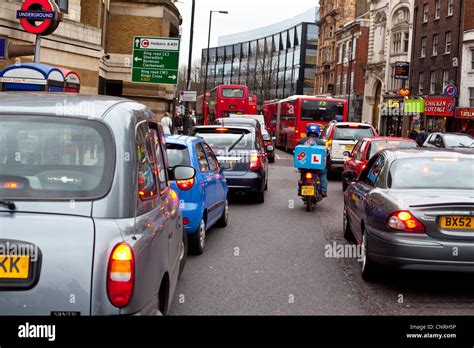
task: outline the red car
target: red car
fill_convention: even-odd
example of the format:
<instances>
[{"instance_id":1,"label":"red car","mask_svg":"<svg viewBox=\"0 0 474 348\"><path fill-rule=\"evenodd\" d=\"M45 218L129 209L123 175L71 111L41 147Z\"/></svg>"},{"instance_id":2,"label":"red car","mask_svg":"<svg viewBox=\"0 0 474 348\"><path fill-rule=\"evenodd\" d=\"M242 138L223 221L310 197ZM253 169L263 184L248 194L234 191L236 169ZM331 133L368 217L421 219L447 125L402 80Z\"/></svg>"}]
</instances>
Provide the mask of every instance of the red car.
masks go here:
<instances>
[{"instance_id":1,"label":"red car","mask_svg":"<svg viewBox=\"0 0 474 348\"><path fill-rule=\"evenodd\" d=\"M409 138L395 137L381 137L366 138L360 139L352 151L349 157L345 160L343 172L350 171L354 171L359 175L365 168L368 162L375 154L384 149L391 148L414 148L418 147L417 142ZM348 182L343 180L342 183L343 191L345 191L348 186Z\"/></svg>"}]
</instances>

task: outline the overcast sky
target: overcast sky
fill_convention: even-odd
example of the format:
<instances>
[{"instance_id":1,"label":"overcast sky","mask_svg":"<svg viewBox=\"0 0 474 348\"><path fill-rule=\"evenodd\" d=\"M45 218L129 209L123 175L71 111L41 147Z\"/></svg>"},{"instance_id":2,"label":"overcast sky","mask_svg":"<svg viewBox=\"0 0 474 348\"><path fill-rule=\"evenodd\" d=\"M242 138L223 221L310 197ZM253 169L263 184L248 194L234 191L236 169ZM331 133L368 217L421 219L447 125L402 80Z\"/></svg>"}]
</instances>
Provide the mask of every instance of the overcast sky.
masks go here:
<instances>
[{"instance_id":1,"label":"overcast sky","mask_svg":"<svg viewBox=\"0 0 474 348\"><path fill-rule=\"evenodd\" d=\"M258 28L282 21L304 12L309 9L318 5L319 0L196 0L196 5L193 53L193 61L200 58L201 54L203 48L207 48L207 44L209 24L209 10L218 10L229 11L228 15L214 13L212 21L211 47L216 46L217 42L219 36L236 33ZM180 56L181 64L187 64L189 48L189 42L191 15L191 0L180 0L176 4L180 11L183 18L182 33L182 43Z\"/></svg>"}]
</instances>

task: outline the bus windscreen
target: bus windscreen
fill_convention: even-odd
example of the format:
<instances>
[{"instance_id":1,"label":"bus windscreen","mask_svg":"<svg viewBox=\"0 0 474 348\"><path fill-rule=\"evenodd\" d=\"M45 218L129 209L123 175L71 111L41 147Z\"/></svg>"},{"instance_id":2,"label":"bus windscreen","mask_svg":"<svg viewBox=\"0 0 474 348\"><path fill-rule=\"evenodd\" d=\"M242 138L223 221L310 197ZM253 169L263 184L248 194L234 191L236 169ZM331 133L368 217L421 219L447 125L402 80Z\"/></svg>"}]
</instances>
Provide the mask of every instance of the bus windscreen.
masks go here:
<instances>
[{"instance_id":1,"label":"bus windscreen","mask_svg":"<svg viewBox=\"0 0 474 348\"><path fill-rule=\"evenodd\" d=\"M242 89L227 88L223 88L222 91L222 97L225 98L244 98L244 90Z\"/></svg>"},{"instance_id":2,"label":"bus windscreen","mask_svg":"<svg viewBox=\"0 0 474 348\"><path fill-rule=\"evenodd\" d=\"M301 121L324 122L330 122L334 120L343 121L344 109L344 104L341 102L330 101L324 100L302 100L301 117Z\"/></svg>"}]
</instances>

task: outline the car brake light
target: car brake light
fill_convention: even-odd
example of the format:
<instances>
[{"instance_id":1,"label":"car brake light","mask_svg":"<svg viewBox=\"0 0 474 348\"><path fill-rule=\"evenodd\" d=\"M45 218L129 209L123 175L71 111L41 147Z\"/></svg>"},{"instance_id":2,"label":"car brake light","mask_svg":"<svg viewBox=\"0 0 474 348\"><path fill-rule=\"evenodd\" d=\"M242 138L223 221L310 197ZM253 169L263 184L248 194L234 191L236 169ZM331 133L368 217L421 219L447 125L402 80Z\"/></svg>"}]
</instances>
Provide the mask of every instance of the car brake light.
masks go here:
<instances>
[{"instance_id":1,"label":"car brake light","mask_svg":"<svg viewBox=\"0 0 474 348\"><path fill-rule=\"evenodd\" d=\"M177 185L181 190L185 191L190 190L193 186L195 182L195 180L193 177L192 179L186 180L177 180Z\"/></svg>"},{"instance_id":2,"label":"car brake light","mask_svg":"<svg viewBox=\"0 0 474 348\"><path fill-rule=\"evenodd\" d=\"M185 225L189 225L190 221L188 218L183 218L183 224Z\"/></svg>"},{"instance_id":3,"label":"car brake light","mask_svg":"<svg viewBox=\"0 0 474 348\"><path fill-rule=\"evenodd\" d=\"M423 224L417 219L408 211L399 211L390 215L387 223L388 227L394 230L406 232L425 233L425 228Z\"/></svg>"},{"instance_id":4,"label":"car brake light","mask_svg":"<svg viewBox=\"0 0 474 348\"><path fill-rule=\"evenodd\" d=\"M228 129L226 128L216 128L216 132L223 133L228 131Z\"/></svg>"},{"instance_id":5,"label":"car brake light","mask_svg":"<svg viewBox=\"0 0 474 348\"><path fill-rule=\"evenodd\" d=\"M19 184L16 182L6 182L2 184L3 188L10 189L15 189L19 188Z\"/></svg>"},{"instance_id":6,"label":"car brake light","mask_svg":"<svg viewBox=\"0 0 474 348\"><path fill-rule=\"evenodd\" d=\"M262 167L261 158L258 152L254 151L251 153L250 160L250 170L257 170L261 168Z\"/></svg>"},{"instance_id":7,"label":"car brake light","mask_svg":"<svg viewBox=\"0 0 474 348\"><path fill-rule=\"evenodd\" d=\"M127 243L119 243L114 248L110 256L107 279L107 288L109 300L115 307L122 308L126 306L130 303L133 293L135 278L135 263L133 250Z\"/></svg>"}]
</instances>

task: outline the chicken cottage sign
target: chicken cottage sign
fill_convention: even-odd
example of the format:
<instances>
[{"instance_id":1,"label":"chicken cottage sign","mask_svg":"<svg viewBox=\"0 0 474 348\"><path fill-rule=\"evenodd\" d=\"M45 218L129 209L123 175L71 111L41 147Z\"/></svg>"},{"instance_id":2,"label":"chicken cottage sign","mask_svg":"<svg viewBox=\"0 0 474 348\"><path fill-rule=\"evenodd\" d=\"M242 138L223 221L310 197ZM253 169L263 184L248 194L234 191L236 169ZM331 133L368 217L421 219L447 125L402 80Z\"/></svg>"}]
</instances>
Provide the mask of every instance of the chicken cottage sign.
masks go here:
<instances>
[{"instance_id":1,"label":"chicken cottage sign","mask_svg":"<svg viewBox=\"0 0 474 348\"><path fill-rule=\"evenodd\" d=\"M53 33L58 27L62 19L62 15L58 6L53 0L26 0L19 11L17 11L17 19L19 19L22 26L27 32L38 35L48 35Z\"/></svg>"},{"instance_id":2,"label":"chicken cottage sign","mask_svg":"<svg viewBox=\"0 0 474 348\"><path fill-rule=\"evenodd\" d=\"M426 98L425 103L424 114L434 116L454 116L454 108L455 102L454 98Z\"/></svg>"}]
</instances>

